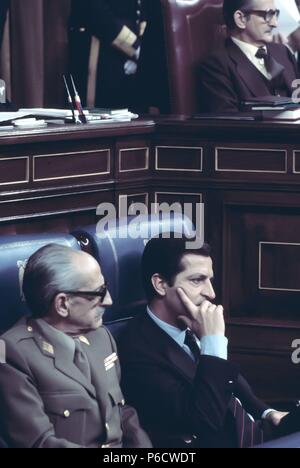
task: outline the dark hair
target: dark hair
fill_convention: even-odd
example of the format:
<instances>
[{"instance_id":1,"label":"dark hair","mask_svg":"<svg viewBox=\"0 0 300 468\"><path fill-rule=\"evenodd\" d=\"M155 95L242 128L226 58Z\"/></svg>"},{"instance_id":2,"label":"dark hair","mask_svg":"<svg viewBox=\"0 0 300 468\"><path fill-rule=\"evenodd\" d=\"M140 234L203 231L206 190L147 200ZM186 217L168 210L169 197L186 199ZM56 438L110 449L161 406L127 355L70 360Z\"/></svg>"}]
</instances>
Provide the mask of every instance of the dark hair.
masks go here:
<instances>
[{"instance_id":1,"label":"dark hair","mask_svg":"<svg viewBox=\"0 0 300 468\"><path fill-rule=\"evenodd\" d=\"M172 236L169 238L164 238L160 235L159 237L151 239L146 246L142 258L142 274L145 291L148 301L150 301L157 295L151 281L152 277L155 273L160 274L168 283L171 287L176 276L183 271L183 267L182 260L185 255L192 254L207 257L211 257L211 250L209 244L203 244L202 248L188 249L187 251L186 244L188 242L193 242L193 239L190 239L183 237L179 239Z\"/></svg>"},{"instance_id":2,"label":"dark hair","mask_svg":"<svg viewBox=\"0 0 300 468\"><path fill-rule=\"evenodd\" d=\"M55 295L60 291L77 289L81 287L81 283L82 279L74 265L74 254L82 254L82 252L76 251L69 247L57 244L48 244L40 249L30 257L25 268L23 283L23 293L27 304L34 318L40 318L46 316L49 311Z\"/></svg>"},{"instance_id":3,"label":"dark hair","mask_svg":"<svg viewBox=\"0 0 300 468\"><path fill-rule=\"evenodd\" d=\"M224 0L223 5L223 14L225 23L229 30L232 30L236 28L236 24L234 18L234 13L239 10L246 10L250 8L252 6L253 0Z\"/></svg>"}]
</instances>

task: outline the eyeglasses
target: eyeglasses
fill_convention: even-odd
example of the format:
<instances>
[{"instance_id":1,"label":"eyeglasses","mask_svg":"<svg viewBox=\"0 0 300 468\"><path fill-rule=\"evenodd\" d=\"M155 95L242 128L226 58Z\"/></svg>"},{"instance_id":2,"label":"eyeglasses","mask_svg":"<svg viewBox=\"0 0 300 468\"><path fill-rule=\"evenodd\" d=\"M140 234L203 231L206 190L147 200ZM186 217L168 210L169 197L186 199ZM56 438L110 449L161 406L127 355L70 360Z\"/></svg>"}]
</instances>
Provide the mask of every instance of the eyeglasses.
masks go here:
<instances>
[{"instance_id":1,"label":"eyeglasses","mask_svg":"<svg viewBox=\"0 0 300 468\"><path fill-rule=\"evenodd\" d=\"M271 9L267 10L243 10L243 13L248 14L254 14L263 18L265 22L269 23L273 20L274 16L277 20L279 18L280 14L280 10L278 9L274 10Z\"/></svg>"},{"instance_id":2,"label":"eyeglasses","mask_svg":"<svg viewBox=\"0 0 300 468\"><path fill-rule=\"evenodd\" d=\"M84 296L99 297L102 304L108 292L108 284L106 283L104 283L100 288L98 291L62 291L66 294L68 294L80 296Z\"/></svg>"}]
</instances>

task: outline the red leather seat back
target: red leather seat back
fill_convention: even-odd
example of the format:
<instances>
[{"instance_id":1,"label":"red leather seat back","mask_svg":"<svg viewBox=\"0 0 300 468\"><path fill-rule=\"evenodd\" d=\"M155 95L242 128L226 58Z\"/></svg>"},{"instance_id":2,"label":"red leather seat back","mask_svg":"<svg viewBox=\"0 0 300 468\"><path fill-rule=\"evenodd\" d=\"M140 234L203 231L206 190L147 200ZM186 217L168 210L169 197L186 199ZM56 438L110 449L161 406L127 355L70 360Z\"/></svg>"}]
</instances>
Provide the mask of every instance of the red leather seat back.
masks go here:
<instances>
[{"instance_id":1,"label":"red leather seat back","mask_svg":"<svg viewBox=\"0 0 300 468\"><path fill-rule=\"evenodd\" d=\"M224 38L225 32L222 12L223 0L161 0L164 21L170 92L171 96L171 112L177 114L191 114L197 112L197 104L198 100L197 91L197 68L199 64L218 42Z\"/></svg>"}]
</instances>

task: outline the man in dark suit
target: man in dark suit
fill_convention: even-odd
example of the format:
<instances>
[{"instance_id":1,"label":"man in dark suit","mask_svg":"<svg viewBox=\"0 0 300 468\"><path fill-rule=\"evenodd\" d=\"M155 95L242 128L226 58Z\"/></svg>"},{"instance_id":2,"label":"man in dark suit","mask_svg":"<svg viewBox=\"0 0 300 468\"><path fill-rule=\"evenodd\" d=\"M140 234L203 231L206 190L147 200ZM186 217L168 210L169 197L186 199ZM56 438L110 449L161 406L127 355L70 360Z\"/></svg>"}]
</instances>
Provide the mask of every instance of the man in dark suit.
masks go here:
<instances>
[{"instance_id":1,"label":"man in dark suit","mask_svg":"<svg viewBox=\"0 0 300 468\"><path fill-rule=\"evenodd\" d=\"M25 270L23 288L26 301L33 314L31 318L25 318L2 336L2 350L4 341L6 348L6 363L0 363L0 432L11 447L24 448L89 448L152 447L149 438L140 427L135 410L126 405L119 385L120 369L115 343L108 330L101 326L104 308L111 305L112 301L99 266L95 259L87 254L53 243L37 251L29 260Z\"/></svg>"},{"instance_id":2,"label":"man in dark suit","mask_svg":"<svg viewBox=\"0 0 300 468\"><path fill-rule=\"evenodd\" d=\"M128 399L138 410L142 423L151 436L155 447L249 447L275 436L283 435L286 429L283 423L287 414L271 409L256 397L236 366L227 360L227 344L222 306L213 304L215 293L212 285L213 267L208 246L204 245L201 249L186 250L186 239L166 239L161 237L150 240L145 249L142 261L142 273L149 305L146 313L134 318L121 337L119 347L122 370L122 387ZM292 427L291 432L300 427L298 414L296 427Z\"/></svg>"},{"instance_id":3,"label":"man in dark suit","mask_svg":"<svg viewBox=\"0 0 300 468\"><path fill-rule=\"evenodd\" d=\"M199 72L200 85L199 90L199 107L204 112L234 112L240 110L242 101L255 97L275 95L286 96L291 96L293 91L292 85L298 74L295 60L292 53L283 45L272 43L274 30L278 24L279 11L276 7L274 0L224 0L223 10L225 22L229 32L229 36L223 45L214 52L200 65Z\"/></svg>"}]
</instances>

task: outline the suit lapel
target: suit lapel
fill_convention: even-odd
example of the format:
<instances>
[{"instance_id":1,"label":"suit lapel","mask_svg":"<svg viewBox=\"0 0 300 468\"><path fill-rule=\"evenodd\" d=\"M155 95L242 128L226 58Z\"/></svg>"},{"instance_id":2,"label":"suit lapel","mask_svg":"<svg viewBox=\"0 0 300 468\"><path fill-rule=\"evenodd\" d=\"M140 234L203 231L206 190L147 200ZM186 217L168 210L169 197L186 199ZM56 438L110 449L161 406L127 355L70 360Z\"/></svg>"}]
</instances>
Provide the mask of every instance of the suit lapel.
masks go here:
<instances>
[{"instance_id":1,"label":"suit lapel","mask_svg":"<svg viewBox=\"0 0 300 468\"><path fill-rule=\"evenodd\" d=\"M145 336L151 343L155 343L155 352L158 352L160 361L161 360L167 361L167 364L178 372L181 376L190 381L191 381L195 378L196 370L196 364L184 350L165 332L149 317L148 313L145 313L143 327L145 334Z\"/></svg>"},{"instance_id":2,"label":"suit lapel","mask_svg":"<svg viewBox=\"0 0 300 468\"><path fill-rule=\"evenodd\" d=\"M295 76L291 76L290 71L290 67L286 66L282 66L282 76L286 86L289 91L290 94L292 94L293 90L292 86L291 86L294 79L296 79L296 69L295 72ZM268 46L268 50L269 52L276 61L280 64L282 64L283 57L280 53L280 49L277 48L272 46L272 44L271 44L269 45Z\"/></svg>"},{"instance_id":3,"label":"suit lapel","mask_svg":"<svg viewBox=\"0 0 300 468\"><path fill-rule=\"evenodd\" d=\"M79 370L74 363L74 356L67 347L66 348L60 340L54 338L56 336L49 332L47 323L44 325L42 320L37 321L33 320L29 322L33 329L35 341L43 354L54 360L55 367L61 372L73 380L78 382L80 384L94 397L96 397L96 393L93 386Z\"/></svg>"},{"instance_id":4,"label":"suit lapel","mask_svg":"<svg viewBox=\"0 0 300 468\"><path fill-rule=\"evenodd\" d=\"M254 96L266 96L270 94L270 92L265 82L265 78L240 49L233 41L229 39L226 43L227 50L229 55L231 59L234 63L236 67L237 73L240 77L245 85Z\"/></svg>"}]
</instances>

